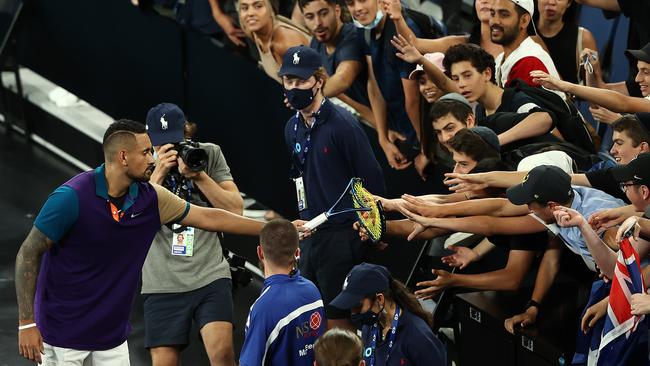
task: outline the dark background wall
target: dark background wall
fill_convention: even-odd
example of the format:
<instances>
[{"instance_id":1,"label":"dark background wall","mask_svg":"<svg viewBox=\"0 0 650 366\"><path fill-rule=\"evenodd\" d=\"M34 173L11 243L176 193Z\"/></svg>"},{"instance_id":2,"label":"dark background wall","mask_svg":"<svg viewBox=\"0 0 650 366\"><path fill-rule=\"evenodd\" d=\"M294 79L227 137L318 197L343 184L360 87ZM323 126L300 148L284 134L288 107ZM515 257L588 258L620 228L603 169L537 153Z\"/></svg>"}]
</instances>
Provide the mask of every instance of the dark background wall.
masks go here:
<instances>
[{"instance_id":1,"label":"dark background wall","mask_svg":"<svg viewBox=\"0 0 650 366\"><path fill-rule=\"evenodd\" d=\"M287 175L287 156L283 141L282 129L291 112L283 106L281 88L250 61L214 44L211 38L180 26L174 21L132 6L129 1L83 1L77 0L58 2L36 0L28 3L19 30L20 62L50 80L77 95L114 118L129 118L143 122L149 108L163 101L176 103L184 109L189 120L199 124L198 140L214 142L222 146L240 188L262 202L286 215L295 215L293 190ZM83 161L92 166L100 161Z\"/></svg>"}]
</instances>

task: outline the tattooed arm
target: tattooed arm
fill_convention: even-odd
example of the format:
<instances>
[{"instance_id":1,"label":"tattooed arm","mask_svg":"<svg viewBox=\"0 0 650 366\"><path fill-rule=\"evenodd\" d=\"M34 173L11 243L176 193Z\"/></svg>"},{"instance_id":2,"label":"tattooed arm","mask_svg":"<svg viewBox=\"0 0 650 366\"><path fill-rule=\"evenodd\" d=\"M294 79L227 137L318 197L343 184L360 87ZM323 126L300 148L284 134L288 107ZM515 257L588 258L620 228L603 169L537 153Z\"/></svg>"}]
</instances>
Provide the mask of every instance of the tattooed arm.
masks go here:
<instances>
[{"instance_id":1,"label":"tattooed arm","mask_svg":"<svg viewBox=\"0 0 650 366\"><path fill-rule=\"evenodd\" d=\"M34 323L34 302L36 283L40 267L41 258L44 252L50 248L53 242L34 226L22 244L16 257L15 272L15 282L19 315L19 325L24 325ZM41 354L44 351L42 338L40 332L37 327L32 327L19 331L19 351L22 356L32 361L41 363Z\"/></svg>"}]
</instances>

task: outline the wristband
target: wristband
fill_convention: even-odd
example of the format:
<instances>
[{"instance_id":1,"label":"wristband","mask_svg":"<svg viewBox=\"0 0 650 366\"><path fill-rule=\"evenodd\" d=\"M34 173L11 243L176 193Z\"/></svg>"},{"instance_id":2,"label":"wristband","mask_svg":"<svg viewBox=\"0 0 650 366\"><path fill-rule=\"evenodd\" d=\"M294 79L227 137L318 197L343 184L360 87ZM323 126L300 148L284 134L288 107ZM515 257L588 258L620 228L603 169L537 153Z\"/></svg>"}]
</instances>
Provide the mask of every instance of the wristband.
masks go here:
<instances>
[{"instance_id":1,"label":"wristband","mask_svg":"<svg viewBox=\"0 0 650 366\"><path fill-rule=\"evenodd\" d=\"M36 323L29 323L31 324L22 325L18 326L18 330L23 330L28 329L34 327L38 326L37 325Z\"/></svg>"},{"instance_id":2,"label":"wristband","mask_svg":"<svg viewBox=\"0 0 650 366\"><path fill-rule=\"evenodd\" d=\"M525 310L526 310L531 307L536 307L538 310L539 312L541 305L539 303L531 299L531 300L528 301L525 306Z\"/></svg>"}]
</instances>

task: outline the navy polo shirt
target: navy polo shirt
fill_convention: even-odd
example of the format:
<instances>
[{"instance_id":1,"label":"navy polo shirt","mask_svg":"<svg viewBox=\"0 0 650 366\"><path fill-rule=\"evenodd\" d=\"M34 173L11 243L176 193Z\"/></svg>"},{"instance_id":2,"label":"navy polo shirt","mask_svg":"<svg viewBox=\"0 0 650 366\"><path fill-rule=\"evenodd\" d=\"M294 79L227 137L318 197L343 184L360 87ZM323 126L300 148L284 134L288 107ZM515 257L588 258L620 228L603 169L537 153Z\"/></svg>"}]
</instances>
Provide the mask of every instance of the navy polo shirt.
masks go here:
<instances>
[{"instance_id":1,"label":"navy polo shirt","mask_svg":"<svg viewBox=\"0 0 650 366\"><path fill-rule=\"evenodd\" d=\"M404 134L412 145L417 145L417 136L405 108L405 100L402 79L407 79L411 71L415 69L416 65L405 62L395 55L397 50L390 42L391 37L396 34L395 27L391 19L386 19L381 35L377 38L374 29L370 31L369 40L366 40L366 29L361 28L357 29L362 46L366 55L371 56L373 71L380 90L386 102L388 119L392 129L396 130ZM407 24L418 38L422 32L413 20L405 17Z\"/></svg>"},{"instance_id":2,"label":"navy polo shirt","mask_svg":"<svg viewBox=\"0 0 650 366\"><path fill-rule=\"evenodd\" d=\"M311 128L307 126L298 111L288 122L285 127L285 140L291 156L292 169L295 177L302 175L306 193L307 208L300 212L301 219L309 220L328 210L337 200L352 177L363 178L364 187L374 194L382 195L385 191L382 171L374 155L367 137L361 126L348 111L331 103L328 99L324 99L322 106L315 115L315 121ZM333 216L328 224L346 225L351 224L355 219L354 213ZM346 194L339 207L353 208L350 196ZM306 156L304 147L310 145ZM304 158L304 166L300 163ZM309 136L310 142L306 143Z\"/></svg>"},{"instance_id":3,"label":"navy polo shirt","mask_svg":"<svg viewBox=\"0 0 650 366\"><path fill-rule=\"evenodd\" d=\"M326 45L320 42L314 37L311 42L310 47L319 53L322 62L329 76L334 75L339 64L345 61L355 61L361 64L362 68L359 74L345 94L354 100L367 106L370 106L367 89L367 63L363 49L359 47L358 34L355 26L350 23L345 23L337 36L336 43L336 48L332 54L327 53Z\"/></svg>"},{"instance_id":4,"label":"navy polo shirt","mask_svg":"<svg viewBox=\"0 0 650 366\"><path fill-rule=\"evenodd\" d=\"M400 315L394 343L390 353L390 357L386 363L386 358L388 350L388 336L384 342L378 342L376 350L375 361L375 365L380 366L388 365L391 366L426 366L447 365L446 359L447 359L446 349L442 343L434 334L426 322L417 316L404 309ZM372 337L371 326L364 326L362 332L362 339L364 346L364 360L368 366L372 352L370 346Z\"/></svg>"},{"instance_id":5,"label":"navy polo shirt","mask_svg":"<svg viewBox=\"0 0 650 366\"><path fill-rule=\"evenodd\" d=\"M42 257L35 298L35 320L45 342L54 346L84 350L104 350L114 348L126 340L130 332L129 315L140 277L141 269L155 235L161 225L158 193L150 183L136 182L131 184L121 210L124 214L119 222L114 220L110 210L104 165L96 169L79 174L55 190L47 200L36 219L34 226L55 243ZM175 219L181 221L189 210L189 203L185 203L185 211Z\"/></svg>"}]
</instances>

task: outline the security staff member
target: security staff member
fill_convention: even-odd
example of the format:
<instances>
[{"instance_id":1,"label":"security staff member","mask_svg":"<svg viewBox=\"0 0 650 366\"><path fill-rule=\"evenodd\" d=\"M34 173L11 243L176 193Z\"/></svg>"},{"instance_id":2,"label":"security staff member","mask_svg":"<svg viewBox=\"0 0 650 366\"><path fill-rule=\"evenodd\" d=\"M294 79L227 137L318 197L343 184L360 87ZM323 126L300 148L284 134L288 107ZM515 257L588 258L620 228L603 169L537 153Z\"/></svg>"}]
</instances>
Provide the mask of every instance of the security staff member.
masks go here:
<instances>
[{"instance_id":1,"label":"security staff member","mask_svg":"<svg viewBox=\"0 0 650 366\"><path fill-rule=\"evenodd\" d=\"M431 329L431 315L425 311L412 293L400 282L392 278L385 266L363 263L354 267L346 278L341 293L331 302L332 306L343 309L352 309L352 321L362 329L362 338L364 346L364 359L367 366L401 365L425 365L429 366L446 365L446 349Z\"/></svg>"},{"instance_id":2,"label":"security staff member","mask_svg":"<svg viewBox=\"0 0 650 366\"><path fill-rule=\"evenodd\" d=\"M349 112L332 104L322 93L326 77L319 54L309 47L297 46L290 49L285 53L280 71L287 100L296 111L285 127L285 140L291 155L293 177L296 187L300 217L304 220L309 220L326 211L335 203L352 177L360 177L369 191L379 195L385 190L381 168L376 160L366 136L360 125ZM319 289L326 305L337 295L349 270L363 259L363 245L352 226L355 219L354 214L342 214L332 218L308 238L301 242L300 270L304 277L314 282ZM326 306L328 327L338 326L351 328L349 321L349 312ZM346 195L344 204L351 208L350 196Z\"/></svg>"},{"instance_id":3,"label":"security staff member","mask_svg":"<svg viewBox=\"0 0 650 366\"><path fill-rule=\"evenodd\" d=\"M310 366L314 365L314 343L325 331L323 302L314 284L300 275L299 271L295 269L296 259L300 254L298 246L298 232L290 222L284 219L275 219L266 224L260 233L260 244L257 248L257 254L264 271L264 286L259 297L252 305L245 327L245 337L240 356L240 366L265 366L269 365Z\"/></svg>"}]
</instances>

